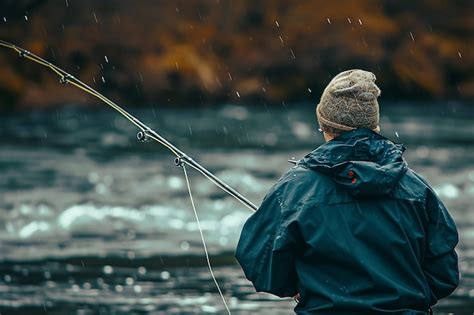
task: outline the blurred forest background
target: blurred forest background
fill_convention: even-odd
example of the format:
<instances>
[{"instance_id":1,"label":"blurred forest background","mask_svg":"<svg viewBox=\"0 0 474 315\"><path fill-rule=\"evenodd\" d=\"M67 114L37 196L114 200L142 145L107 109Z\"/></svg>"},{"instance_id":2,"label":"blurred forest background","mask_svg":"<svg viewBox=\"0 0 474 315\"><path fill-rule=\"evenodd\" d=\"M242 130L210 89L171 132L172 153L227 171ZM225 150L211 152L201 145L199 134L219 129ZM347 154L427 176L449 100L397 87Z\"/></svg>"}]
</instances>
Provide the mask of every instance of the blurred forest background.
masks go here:
<instances>
[{"instance_id":1,"label":"blurred forest background","mask_svg":"<svg viewBox=\"0 0 474 315\"><path fill-rule=\"evenodd\" d=\"M350 68L364 68L376 73L385 98L464 99L474 97L474 1L423 0L419 1L372 0L350 1L304 1L270 0L236 1L214 0L145 1L77 0L2 0L0 10L0 38L15 43L53 62L115 100L129 104L209 105L230 102L242 104L278 103L296 101L316 102L325 84L339 71ZM0 55L0 101L2 110L33 106L43 107L67 103L92 104L91 99L80 90L62 87L55 76L42 67L23 60L3 49Z\"/></svg>"}]
</instances>

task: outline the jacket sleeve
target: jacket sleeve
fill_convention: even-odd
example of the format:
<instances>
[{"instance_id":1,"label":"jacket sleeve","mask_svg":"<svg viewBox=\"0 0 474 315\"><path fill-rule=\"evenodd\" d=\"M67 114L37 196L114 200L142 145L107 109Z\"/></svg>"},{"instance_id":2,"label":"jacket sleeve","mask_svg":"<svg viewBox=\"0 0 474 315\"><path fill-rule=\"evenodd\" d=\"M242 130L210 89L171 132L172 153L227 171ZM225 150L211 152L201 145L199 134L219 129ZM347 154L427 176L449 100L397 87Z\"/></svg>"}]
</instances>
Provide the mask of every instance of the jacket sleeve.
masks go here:
<instances>
[{"instance_id":1,"label":"jacket sleeve","mask_svg":"<svg viewBox=\"0 0 474 315\"><path fill-rule=\"evenodd\" d=\"M257 292L267 292L282 297L291 297L297 294L297 278L295 268L295 258L301 243L298 236L298 226L295 213L282 208L283 202L276 191L274 187L266 196L258 210L248 219L243 228L236 251L236 257L240 264L246 276L253 284Z\"/></svg>"},{"instance_id":2,"label":"jacket sleeve","mask_svg":"<svg viewBox=\"0 0 474 315\"><path fill-rule=\"evenodd\" d=\"M436 304L438 300L450 295L456 288L459 282L458 260L455 248L458 242L458 233L454 221L443 204L436 195L435 192L429 189L426 201L428 215L427 240L425 258L423 269L431 289L431 305Z\"/></svg>"}]
</instances>

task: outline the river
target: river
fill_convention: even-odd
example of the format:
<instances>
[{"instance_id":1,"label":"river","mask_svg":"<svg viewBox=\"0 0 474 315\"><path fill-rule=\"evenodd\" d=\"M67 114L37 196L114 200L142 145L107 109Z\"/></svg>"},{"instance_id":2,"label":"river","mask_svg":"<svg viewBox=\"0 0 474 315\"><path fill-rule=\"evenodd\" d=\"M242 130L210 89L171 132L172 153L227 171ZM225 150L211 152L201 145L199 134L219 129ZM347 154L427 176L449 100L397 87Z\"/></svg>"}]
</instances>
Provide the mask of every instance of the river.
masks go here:
<instances>
[{"instance_id":1,"label":"river","mask_svg":"<svg viewBox=\"0 0 474 315\"><path fill-rule=\"evenodd\" d=\"M0 117L0 313L6 314L223 314L225 310L205 264L203 251L181 168L174 166L174 156L155 142L137 142L135 127L111 109L98 106L87 109L69 105L58 109L5 114ZM279 106L249 106L223 105L216 108L167 108L148 106L130 111L258 205L270 186L289 168L288 159L301 157L321 144L323 140L314 121L314 107L309 104L283 104ZM462 239L458 248L462 277L460 286L451 297L440 302L435 309L436 314L474 314L474 107L470 104L455 102L399 102L383 104L381 110L382 134L408 147L405 156L410 166L428 179L455 218ZM191 185L218 281L234 314L290 314L294 306L292 299L279 299L266 294L256 294L232 256L242 225L251 212L216 187L199 173L189 170Z\"/></svg>"}]
</instances>

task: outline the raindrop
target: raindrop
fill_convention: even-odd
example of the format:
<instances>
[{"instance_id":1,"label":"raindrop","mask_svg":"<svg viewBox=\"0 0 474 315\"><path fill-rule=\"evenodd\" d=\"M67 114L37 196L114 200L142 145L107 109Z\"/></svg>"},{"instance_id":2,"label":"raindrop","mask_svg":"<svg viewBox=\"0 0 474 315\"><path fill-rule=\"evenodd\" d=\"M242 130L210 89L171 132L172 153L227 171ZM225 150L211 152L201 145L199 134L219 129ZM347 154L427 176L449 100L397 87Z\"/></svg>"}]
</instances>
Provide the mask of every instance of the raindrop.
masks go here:
<instances>
[{"instance_id":1,"label":"raindrop","mask_svg":"<svg viewBox=\"0 0 474 315\"><path fill-rule=\"evenodd\" d=\"M96 183L98 182L100 178L99 174L95 172L92 172L88 174L88 179L90 183Z\"/></svg>"},{"instance_id":2,"label":"raindrop","mask_svg":"<svg viewBox=\"0 0 474 315\"><path fill-rule=\"evenodd\" d=\"M309 87L308 89L308 92L311 93L312 93L312 91Z\"/></svg>"},{"instance_id":3,"label":"raindrop","mask_svg":"<svg viewBox=\"0 0 474 315\"><path fill-rule=\"evenodd\" d=\"M174 189L178 189L182 187L183 186L183 182L181 178L179 177L173 176L168 179L168 183L169 187L173 188ZM187 245L183 245L186 246L189 248L189 244Z\"/></svg>"},{"instance_id":4,"label":"raindrop","mask_svg":"<svg viewBox=\"0 0 474 315\"><path fill-rule=\"evenodd\" d=\"M180 246L182 250L186 251L189 250L190 246L190 244L188 242L184 241L182 242L181 242Z\"/></svg>"},{"instance_id":5,"label":"raindrop","mask_svg":"<svg viewBox=\"0 0 474 315\"><path fill-rule=\"evenodd\" d=\"M3 17L4 22L8 22L7 21L6 17Z\"/></svg>"},{"instance_id":6,"label":"raindrop","mask_svg":"<svg viewBox=\"0 0 474 315\"><path fill-rule=\"evenodd\" d=\"M413 42L414 41L415 41L414 37L412 33L413 32L410 32L410 36Z\"/></svg>"},{"instance_id":7,"label":"raindrop","mask_svg":"<svg viewBox=\"0 0 474 315\"><path fill-rule=\"evenodd\" d=\"M70 7L69 6L68 0L65 0L66 6L66 7Z\"/></svg>"},{"instance_id":8,"label":"raindrop","mask_svg":"<svg viewBox=\"0 0 474 315\"><path fill-rule=\"evenodd\" d=\"M439 188L435 188L436 193L442 196L450 199L454 199L459 197L459 192L460 194L459 188L452 184L448 183Z\"/></svg>"},{"instance_id":9,"label":"raindrop","mask_svg":"<svg viewBox=\"0 0 474 315\"><path fill-rule=\"evenodd\" d=\"M102 76L101 78L103 83L105 83L105 78Z\"/></svg>"},{"instance_id":10,"label":"raindrop","mask_svg":"<svg viewBox=\"0 0 474 315\"><path fill-rule=\"evenodd\" d=\"M230 72L228 72L228 76L230 81L232 81L232 77Z\"/></svg>"},{"instance_id":11,"label":"raindrop","mask_svg":"<svg viewBox=\"0 0 474 315\"><path fill-rule=\"evenodd\" d=\"M458 55L461 60L462 56L460 52L458 50Z\"/></svg>"},{"instance_id":12,"label":"raindrop","mask_svg":"<svg viewBox=\"0 0 474 315\"><path fill-rule=\"evenodd\" d=\"M163 271L160 273L160 277L164 280L168 280L170 277L170 273L167 271Z\"/></svg>"},{"instance_id":13,"label":"raindrop","mask_svg":"<svg viewBox=\"0 0 474 315\"><path fill-rule=\"evenodd\" d=\"M104 56L106 63L110 62L109 61L107 56Z\"/></svg>"},{"instance_id":14,"label":"raindrop","mask_svg":"<svg viewBox=\"0 0 474 315\"><path fill-rule=\"evenodd\" d=\"M331 21L328 17L327 20L328 24L331 24Z\"/></svg>"},{"instance_id":15,"label":"raindrop","mask_svg":"<svg viewBox=\"0 0 474 315\"><path fill-rule=\"evenodd\" d=\"M280 27L279 23L277 22L279 21L275 21L277 27Z\"/></svg>"},{"instance_id":16,"label":"raindrop","mask_svg":"<svg viewBox=\"0 0 474 315\"><path fill-rule=\"evenodd\" d=\"M265 87L262 87L262 90L265 94L266 92L266 91Z\"/></svg>"},{"instance_id":17,"label":"raindrop","mask_svg":"<svg viewBox=\"0 0 474 315\"><path fill-rule=\"evenodd\" d=\"M291 59L294 60L296 59L296 57L292 49L290 49Z\"/></svg>"},{"instance_id":18,"label":"raindrop","mask_svg":"<svg viewBox=\"0 0 474 315\"><path fill-rule=\"evenodd\" d=\"M282 37L280 35L279 38L283 47L284 43L284 42Z\"/></svg>"},{"instance_id":19,"label":"raindrop","mask_svg":"<svg viewBox=\"0 0 474 315\"><path fill-rule=\"evenodd\" d=\"M176 12L179 13L179 9L180 8L176 7Z\"/></svg>"},{"instance_id":20,"label":"raindrop","mask_svg":"<svg viewBox=\"0 0 474 315\"><path fill-rule=\"evenodd\" d=\"M96 23L98 23L98 20L95 12L93 12L93 16Z\"/></svg>"},{"instance_id":21,"label":"raindrop","mask_svg":"<svg viewBox=\"0 0 474 315\"><path fill-rule=\"evenodd\" d=\"M99 194L105 194L107 192L107 188L105 184L101 183L98 183L95 187L95 191Z\"/></svg>"},{"instance_id":22,"label":"raindrop","mask_svg":"<svg viewBox=\"0 0 474 315\"><path fill-rule=\"evenodd\" d=\"M133 288L133 290L137 293L143 292L142 291L142 287L139 285L135 285Z\"/></svg>"},{"instance_id":23,"label":"raindrop","mask_svg":"<svg viewBox=\"0 0 474 315\"><path fill-rule=\"evenodd\" d=\"M398 139L399 135L397 131L395 131L395 134Z\"/></svg>"},{"instance_id":24,"label":"raindrop","mask_svg":"<svg viewBox=\"0 0 474 315\"><path fill-rule=\"evenodd\" d=\"M106 274L112 274L113 272L113 267L109 265L105 265L103 268L103 272Z\"/></svg>"},{"instance_id":25,"label":"raindrop","mask_svg":"<svg viewBox=\"0 0 474 315\"><path fill-rule=\"evenodd\" d=\"M359 24L362 25L363 24L361 20L362 19L358 19Z\"/></svg>"},{"instance_id":26,"label":"raindrop","mask_svg":"<svg viewBox=\"0 0 474 315\"><path fill-rule=\"evenodd\" d=\"M25 17L25 21L28 21L28 18L25 14L24 19Z\"/></svg>"},{"instance_id":27,"label":"raindrop","mask_svg":"<svg viewBox=\"0 0 474 315\"><path fill-rule=\"evenodd\" d=\"M347 18L347 19L350 25L352 23L350 18Z\"/></svg>"},{"instance_id":28,"label":"raindrop","mask_svg":"<svg viewBox=\"0 0 474 315\"><path fill-rule=\"evenodd\" d=\"M240 98L241 97L239 92L237 91L236 90L236 95Z\"/></svg>"}]
</instances>

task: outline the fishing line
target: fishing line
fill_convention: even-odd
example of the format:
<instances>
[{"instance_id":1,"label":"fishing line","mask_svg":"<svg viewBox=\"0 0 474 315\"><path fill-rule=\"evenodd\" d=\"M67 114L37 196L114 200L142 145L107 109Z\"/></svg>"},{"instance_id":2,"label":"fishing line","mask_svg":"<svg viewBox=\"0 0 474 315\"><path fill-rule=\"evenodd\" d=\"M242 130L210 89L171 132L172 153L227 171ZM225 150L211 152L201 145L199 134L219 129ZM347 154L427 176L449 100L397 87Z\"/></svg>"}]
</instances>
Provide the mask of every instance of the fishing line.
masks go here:
<instances>
[{"instance_id":1,"label":"fishing line","mask_svg":"<svg viewBox=\"0 0 474 315\"><path fill-rule=\"evenodd\" d=\"M228 314L231 315L231 313L221 289L213 272L206 243L201 226L198 214L195 205L191 189L190 183L186 169L186 167L183 163L182 167L186 181L188 191L192 207L197 224L204 250L208 268L212 278L218 290L220 296L226 309Z\"/></svg>"},{"instance_id":2,"label":"fishing line","mask_svg":"<svg viewBox=\"0 0 474 315\"><path fill-rule=\"evenodd\" d=\"M162 136L118 105L97 91L81 81L62 69L40 57L20 47L0 39L0 46L11 49L19 53L20 57L23 57L50 69L60 77L60 83L65 84L70 84L99 99L114 109L133 124L140 130L137 134L137 139L143 142L151 139L162 145L169 150L175 155L175 164L183 168L185 178L193 211L198 227L206 258L208 268L212 278L217 288L228 314L231 315L231 313L221 289L213 272L207 247L195 205L186 168L186 164L200 173L212 182L218 187L240 202L255 213L258 207L234 189L221 180Z\"/></svg>"}]
</instances>

